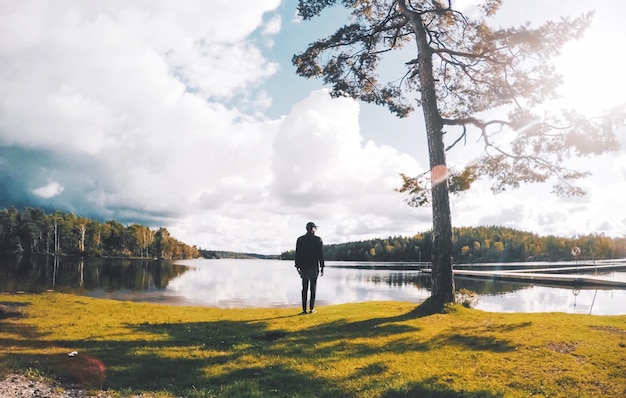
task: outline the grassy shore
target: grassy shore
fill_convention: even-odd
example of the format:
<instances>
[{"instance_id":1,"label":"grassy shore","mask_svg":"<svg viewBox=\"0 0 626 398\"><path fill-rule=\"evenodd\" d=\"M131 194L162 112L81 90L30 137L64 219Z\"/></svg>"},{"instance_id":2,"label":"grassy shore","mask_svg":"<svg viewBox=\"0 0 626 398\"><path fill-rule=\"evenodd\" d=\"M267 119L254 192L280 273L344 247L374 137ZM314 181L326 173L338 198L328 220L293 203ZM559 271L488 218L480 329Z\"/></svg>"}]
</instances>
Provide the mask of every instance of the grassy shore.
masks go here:
<instances>
[{"instance_id":1,"label":"grassy shore","mask_svg":"<svg viewBox=\"0 0 626 398\"><path fill-rule=\"evenodd\" d=\"M120 396L139 394L158 397L523 397L531 396L588 397L626 397L626 316L598 316L555 313L530 314L482 312L457 305L437 309L428 303L372 302L321 307L316 314L298 316L298 308L262 309L225 309L167 306L94 299L57 293L0 295L0 304L4 310L0 319L0 373L33 371L63 380L79 382L93 390L106 389Z\"/></svg>"}]
</instances>

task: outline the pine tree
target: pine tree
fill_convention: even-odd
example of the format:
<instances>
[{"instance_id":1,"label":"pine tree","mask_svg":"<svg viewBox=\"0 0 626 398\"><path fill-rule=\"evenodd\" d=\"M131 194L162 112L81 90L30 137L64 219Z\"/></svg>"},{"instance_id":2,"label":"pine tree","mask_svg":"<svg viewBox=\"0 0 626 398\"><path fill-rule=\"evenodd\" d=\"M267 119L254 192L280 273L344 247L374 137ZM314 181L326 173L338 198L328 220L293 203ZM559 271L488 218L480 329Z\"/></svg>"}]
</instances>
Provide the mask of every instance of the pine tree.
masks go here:
<instances>
[{"instance_id":1,"label":"pine tree","mask_svg":"<svg viewBox=\"0 0 626 398\"><path fill-rule=\"evenodd\" d=\"M488 23L501 5L501 0L483 0L478 6L476 15L464 15L452 1L421 0L299 0L298 12L306 21L316 17L325 9L340 4L350 12L349 23L330 36L311 43L305 51L292 57L298 74L307 78L320 77L332 87L331 94L336 97L345 96L384 106L399 117L406 117L414 108L414 103L423 110L430 163L429 176L404 177L404 185L400 190L411 194L409 202L417 205L432 204L433 226L433 277L432 296L442 302L454 301L454 283L451 264L452 230L449 193L467 189L477 177L491 177L495 192L518 187L523 183L554 180L554 192L566 195L579 195L584 193L573 181L586 176L586 172L567 168L562 161L572 155L598 154L617 147L613 131L614 124L622 121L624 116L587 119L572 112L540 114L535 107L554 96L559 77L550 60L568 40L581 36L591 20L591 14L532 27L528 24L510 28L493 28ZM459 172L448 170L446 152L464 142L471 134L481 139L485 149L480 159ZM381 67L381 60L395 52L401 56L411 52L415 55L405 61L403 75L382 79L388 72ZM501 114L496 119L482 120L487 111Z\"/></svg>"}]
</instances>

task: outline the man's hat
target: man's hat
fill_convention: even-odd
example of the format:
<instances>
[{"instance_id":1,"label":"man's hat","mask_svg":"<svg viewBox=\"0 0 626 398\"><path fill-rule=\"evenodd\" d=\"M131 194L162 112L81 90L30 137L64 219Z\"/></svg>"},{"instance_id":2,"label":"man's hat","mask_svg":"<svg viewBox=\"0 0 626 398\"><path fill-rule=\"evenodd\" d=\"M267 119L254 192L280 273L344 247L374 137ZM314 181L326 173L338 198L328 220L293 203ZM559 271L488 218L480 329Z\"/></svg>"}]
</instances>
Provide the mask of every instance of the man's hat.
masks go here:
<instances>
[{"instance_id":1,"label":"man's hat","mask_svg":"<svg viewBox=\"0 0 626 398\"><path fill-rule=\"evenodd\" d=\"M318 226L313 222L309 222L306 224L306 228L308 232L309 231L313 229L314 228L318 228Z\"/></svg>"}]
</instances>

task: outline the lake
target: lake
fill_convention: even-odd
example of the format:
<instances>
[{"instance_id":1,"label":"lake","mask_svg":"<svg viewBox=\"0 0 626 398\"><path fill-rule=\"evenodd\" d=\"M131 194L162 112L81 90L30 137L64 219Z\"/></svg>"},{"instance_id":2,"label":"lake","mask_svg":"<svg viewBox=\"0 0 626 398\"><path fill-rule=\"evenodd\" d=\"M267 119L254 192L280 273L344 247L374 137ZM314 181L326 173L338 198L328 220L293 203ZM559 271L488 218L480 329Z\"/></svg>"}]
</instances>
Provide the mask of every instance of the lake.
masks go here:
<instances>
[{"instance_id":1,"label":"lake","mask_svg":"<svg viewBox=\"0 0 626 398\"><path fill-rule=\"evenodd\" d=\"M34 257L0 257L0 293L32 292L36 293L51 290L86 296L128 301L227 308L264 307L279 307L300 308L300 280L292 261L268 260L211 260L205 259L168 261L38 256ZM477 309L495 312L560 312L602 315L626 315L626 289L580 289L564 286L547 286L516 282L455 277L456 288L465 288L478 293ZM419 302L430 296L430 278L415 269L405 269L412 264L393 263L339 262L329 261L327 265L325 275L319 279L316 308L321 309L326 305L370 301L394 301ZM626 272L610 271L601 275L626 281Z\"/></svg>"}]
</instances>

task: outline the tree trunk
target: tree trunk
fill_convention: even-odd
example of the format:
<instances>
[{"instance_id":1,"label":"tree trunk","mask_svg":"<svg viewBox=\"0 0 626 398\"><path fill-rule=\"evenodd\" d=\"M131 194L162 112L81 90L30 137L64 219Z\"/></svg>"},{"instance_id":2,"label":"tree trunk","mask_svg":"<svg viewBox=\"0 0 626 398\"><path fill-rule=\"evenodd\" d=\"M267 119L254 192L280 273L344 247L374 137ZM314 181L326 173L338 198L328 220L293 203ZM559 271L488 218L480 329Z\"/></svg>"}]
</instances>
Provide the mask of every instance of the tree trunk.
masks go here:
<instances>
[{"instance_id":1,"label":"tree trunk","mask_svg":"<svg viewBox=\"0 0 626 398\"><path fill-rule=\"evenodd\" d=\"M429 154L431 175L433 229L432 282L431 296L439 301L445 303L454 301L454 283L451 258L452 252L452 236L451 217L447 171L443 138L443 123L438 108L433 69L432 54L420 14L411 13L411 19L416 37L418 56L418 68L421 90L421 103L425 121Z\"/></svg>"},{"instance_id":2,"label":"tree trunk","mask_svg":"<svg viewBox=\"0 0 626 398\"><path fill-rule=\"evenodd\" d=\"M80 238L79 245L79 251L82 253L86 252L85 251L85 241L86 229L86 225L84 224L80 224L82 225L79 225Z\"/></svg>"}]
</instances>

